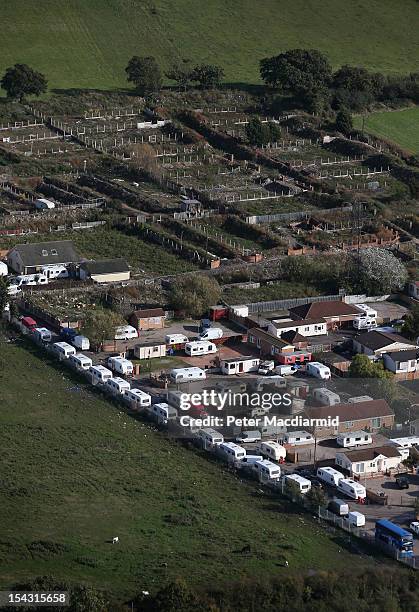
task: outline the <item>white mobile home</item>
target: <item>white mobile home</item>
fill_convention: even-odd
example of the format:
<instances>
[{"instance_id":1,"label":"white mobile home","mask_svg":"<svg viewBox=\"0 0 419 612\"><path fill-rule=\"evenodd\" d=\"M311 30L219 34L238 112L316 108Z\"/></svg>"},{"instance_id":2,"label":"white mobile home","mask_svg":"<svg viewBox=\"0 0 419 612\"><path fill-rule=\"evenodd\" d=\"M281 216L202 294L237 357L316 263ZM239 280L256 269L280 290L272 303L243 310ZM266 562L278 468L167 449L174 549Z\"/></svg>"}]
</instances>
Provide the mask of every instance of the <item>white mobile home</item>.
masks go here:
<instances>
[{"instance_id":1,"label":"white mobile home","mask_svg":"<svg viewBox=\"0 0 419 612\"><path fill-rule=\"evenodd\" d=\"M124 379L118 377L114 377L116 378L111 378L106 381L106 389L117 395L124 395L126 391L130 390L130 383Z\"/></svg>"},{"instance_id":2,"label":"white mobile home","mask_svg":"<svg viewBox=\"0 0 419 612\"><path fill-rule=\"evenodd\" d=\"M193 341L185 343L185 354L192 356L196 356L210 354L218 352L216 346L214 343L206 341Z\"/></svg>"},{"instance_id":3,"label":"white mobile home","mask_svg":"<svg viewBox=\"0 0 419 612\"><path fill-rule=\"evenodd\" d=\"M66 359L70 357L70 355L75 355L76 353L76 349L72 346L69 344L65 342L57 342L52 344L52 351L62 358L66 358Z\"/></svg>"},{"instance_id":4,"label":"white mobile home","mask_svg":"<svg viewBox=\"0 0 419 612\"><path fill-rule=\"evenodd\" d=\"M69 358L69 362L77 368L75 369L81 370L85 370L85 371L89 370L92 365L92 359L88 357L81 353L77 353L75 354L70 356Z\"/></svg>"},{"instance_id":5,"label":"white mobile home","mask_svg":"<svg viewBox=\"0 0 419 612\"><path fill-rule=\"evenodd\" d=\"M298 474L289 474L285 476L285 484L292 488L296 489L300 494L304 494L311 490L311 481L303 477Z\"/></svg>"},{"instance_id":6,"label":"white mobile home","mask_svg":"<svg viewBox=\"0 0 419 612\"><path fill-rule=\"evenodd\" d=\"M40 328L35 328L33 333L34 333L35 338L41 341L46 342L50 342L52 339L52 334L50 330L46 328L42 327Z\"/></svg>"},{"instance_id":7,"label":"white mobile home","mask_svg":"<svg viewBox=\"0 0 419 612\"><path fill-rule=\"evenodd\" d=\"M322 467L318 468L317 473L317 477L324 482L332 486L338 487L340 480L344 479L344 475L340 472L331 467Z\"/></svg>"},{"instance_id":8,"label":"white mobile home","mask_svg":"<svg viewBox=\"0 0 419 612\"><path fill-rule=\"evenodd\" d=\"M283 444L287 444L293 446L299 446L303 445L314 444L315 441L313 435L305 431L292 431L284 433L281 437Z\"/></svg>"},{"instance_id":9,"label":"white mobile home","mask_svg":"<svg viewBox=\"0 0 419 612\"><path fill-rule=\"evenodd\" d=\"M166 356L167 349L166 344L159 341L154 342L150 342L146 343L138 344L134 347L134 354L139 360L146 359L157 358Z\"/></svg>"},{"instance_id":10,"label":"white mobile home","mask_svg":"<svg viewBox=\"0 0 419 612\"><path fill-rule=\"evenodd\" d=\"M217 451L221 457L225 460L229 462L242 460L246 455L246 451L240 446L232 442L223 442L217 445Z\"/></svg>"},{"instance_id":11,"label":"white mobile home","mask_svg":"<svg viewBox=\"0 0 419 612\"><path fill-rule=\"evenodd\" d=\"M165 336L165 343L168 345L174 345L183 344L187 342L188 342L188 338L185 335L181 334L169 334Z\"/></svg>"},{"instance_id":12,"label":"white mobile home","mask_svg":"<svg viewBox=\"0 0 419 612\"><path fill-rule=\"evenodd\" d=\"M160 424L166 424L170 421L176 420L178 415L177 410L173 407L166 403L158 403L151 406L148 411L151 416Z\"/></svg>"},{"instance_id":13,"label":"white mobile home","mask_svg":"<svg viewBox=\"0 0 419 612\"><path fill-rule=\"evenodd\" d=\"M40 271L50 280L61 278L68 278L69 274L68 270L65 266L61 265L52 265L48 266L43 266Z\"/></svg>"},{"instance_id":14,"label":"white mobile home","mask_svg":"<svg viewBox=\"0 0 419 612\"><path fill-rule=\"evenodd\" d=\"M132 375L133 371L133 366L132 362L122 357L114 356L108 358L108 362L107 363L110 368L114 371L120 374L127 375Z\"/></svg>"},{"instance_id":15,"label":"white mobile home","mask_svg":"<svg viewBox=\"0 0 419 612\"><path fill-rule=\"evenodd\" d=\"M136 338L138 338L138 333L134 326L128 325L124 325L126 326L121 326L117 327L115 331L114 338L116 340L126 340Z\"/></svg>"},{"instance_id":16,"label":"white mobile home","mask_svg":"<svg viewBox=\"0 0 419 612\"><path fill-rule=\"evenodd\" d=\"M112 371L101 365L90 366L89 371L92 377L92 382L95 384L104 384L113 376Z\"/></svg>"},{"instance_id":17,"label":"white mobile home","mask_svg":"<svg viewBox=\"0 0 419 612\"><path fill-rule=\"evenodd\" d=\"M254 464L254 468L258 474L260 482L265 482L269 481L271 482L275 481L279 482L281 475L281 469L277 464L265 459L258 461Z\"/></svg>"},{"instance_id":18,"label":"white mobile home","mask_svg":"<svg viewBox=\"0 0 419 612\"><path fill-rule=\"evenodd\" d=\"M340 492L353 499L357 500L366 498L366 488L361 484L350 478L344 478L339 481L337 488Z\"/></svg>"},{"instance_id":19,"label":"white mobile home","mask_svg":"<svg viewBox=\"0 0 419 612\"><path fill-rule=\"evenodd\" d=\"M199 368L195 367L191 367L187 368L175 368L169 371L169 376L172 381L176 383L180 383L193 381L202 380L206 379L206 375L205 371Z\"/></svg>"},{"instance_id":20,"label":"white mobile home","mask_svg":"<svg viewBox=\"0 0 419 612\"><path fill-rule=\"evenodd\" d=\"M125 391L124 396L129 402L137 408L147 407L151 406L151 396L147 393L137 388L133 388Z\"/></svg>"},{"instance_id":21,"label":"white mobile home","mask_svg":"<svg viewBox=\"0 0 419 612\"><path fill-rule=\"evenodd\" d=\"M341 399L339 395L331 390L326 388L317 388L313 390L313 398L323 406L332 406L341 402Z\"/></svg>"},{"instance_id":22,"label":"white mobile home","mask_svg":"<svg viewBox=\"0 0 419 612\"><path fill-rule=\"evenodd\" d=\"M223 374L238 374L250 372L257 372L260 363L260 359L252 356L243 356L234 358L226 359L220 359L220 367Z\"/></svg>"},{"instance_id":23,"label":"white mobile home","mask_svg":"<svg viewBox=\"0 0 419 612\"><path fill-rule=\"evenodd\" d=\"M286 449L282 445L277 442L272 440L268 440L259 443L257 447L257 452L270 459L276 461L284 461L286 456Z\"/></svg>"},{"instance_id":24,"label":"white mobile home","mask_svg":"<svg viewBox=\"0 0 419 612\"><path fill-rule=\"evenodd\" d=\"M224 439L223 435L214 429L210 428L203 428L198 431L198 436L201 441L204 448L213 448L223 443Z\"/></svg>"},{"instance_id":25,"label":"white mobile home","mask_svg":"<svg viewBox=\"0 0 419 612\"><path fill-rule=\"evenodd\" d=\"M329 367L319 362L309 362L306 367L306 371L308 375L324 380L329 380L331 377L331 372Z\"/></svg>"},{"instance_id":26,"label":"white mobile home","mask_svg":"<svg viewBox=\"0 0 419 612\"><path fill-rule=\"evenodd\" d=\"M372 436L368 432L362 431L353 432L343 433L339 434L336 439L338 445L345 448L348 448L368 445L372 443Z\"/></svg>"}]
</instances>

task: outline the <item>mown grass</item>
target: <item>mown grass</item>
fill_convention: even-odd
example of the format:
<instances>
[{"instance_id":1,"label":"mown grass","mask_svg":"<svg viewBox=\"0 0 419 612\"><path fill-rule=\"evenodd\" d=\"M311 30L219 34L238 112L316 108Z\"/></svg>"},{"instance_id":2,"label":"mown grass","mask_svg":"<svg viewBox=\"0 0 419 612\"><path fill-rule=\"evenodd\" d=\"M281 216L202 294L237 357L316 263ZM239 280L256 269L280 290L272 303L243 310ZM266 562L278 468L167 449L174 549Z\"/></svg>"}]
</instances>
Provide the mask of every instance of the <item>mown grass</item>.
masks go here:
<instances>
[{"instance_id":1,"label":"mown grass","mask_svg":"<svg viewBox=\"0 0 419 612\"><path fill-rule=\"evenodd\" d=\"M0 339L0 375L1 379L0 442L2 450L0 568L0 586L5 587L19 580L48 574L60 579L91 583L122 598L144 589L152 590L167 579L182 575L193 584L215 585L218 581L235 580L245 576L274 576L286 571L332 568L343 569L353 564L370 564L371 560L348 553L342 536L337 532L323 528L308 515L302 514L276 499L255 495L255 485L241 481L222 466L167 439L153 428L127 416L114 404L93 393L80 381L69 376L32 346L6 343ZM237 552L249 542L252 553L245 555ZM114 546L108 540L117 535L121 542ZM288 570L283 569L284 557L290 562Z\"/></svg>"},{"instance_id":2,"label":"mown grass","mask_svg":"<svg viewBox=\"0 0 419 612\"><path fill-rule=\"evenodd\" d=\"M124 69L131 55L154 55L165 68L173 61L188 58L198 62L216 63L225 67L227 81L235 83L254 83L259 81L258 63L261 58L292 48L316 48L328 54L334 66L349 63L380 71L405 73L416 70L418 21L417 4L414 0L399 2L392 0L354 0L349 3L344 0L266 0L256 3L252 0L210 0L198 3L194 0L142 0L69 0L65 2L57 0L14 0L1 3L0 72L16 62L26 62L45 73L53 88L70 88L74 87L108 89L127 85Z\"/></svg>"},{"instance_id":3,"label":"mown grass","mask_svg":"<svg viewBox=\"0 0 419 612\"><path fill-rule=\"evenodd\" d=\"M419 153L419 106L414 107L397 111L378 112L370 114L365 118L364 127L365 131L374 135L393 141L398 145L414 154ZM354 122L356 127L361 128L363 124L363 117L357 116Z\"/></svg>"}]
</instances>

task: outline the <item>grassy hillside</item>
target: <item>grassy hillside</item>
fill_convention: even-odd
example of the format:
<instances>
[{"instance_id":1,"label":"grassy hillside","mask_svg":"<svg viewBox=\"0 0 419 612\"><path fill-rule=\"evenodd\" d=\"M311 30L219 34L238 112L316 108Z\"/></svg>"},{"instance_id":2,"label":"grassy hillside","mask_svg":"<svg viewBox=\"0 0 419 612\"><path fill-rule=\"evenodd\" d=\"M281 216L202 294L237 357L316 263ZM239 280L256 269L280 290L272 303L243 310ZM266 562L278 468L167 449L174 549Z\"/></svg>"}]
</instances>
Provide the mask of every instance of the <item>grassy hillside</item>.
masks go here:
<instances>
[{"instance_id":1,"label":"grassy hillside","mask_svg":"<svg viewBox=\"0 0 419 612\"><path fill-rule=\"evenodd\" d=\"M419 153L419 107L410 108L398 111L380 112L370 114L366 117L364 128L366 132L391 140L403 148L415 154ZM355 117L355 125L360 128L363 122L362 117Z\"/></svg>"},{"instance_id":2,"label":"grassy hillside","mask_svg":"<svg viewBox=\"0 0 419 612\"><path fill-rule=\"evenodd\" d=\"M258 59L294 47L313 47L327 53L335 66L345 63L362 64L370 68L390 72L407 72L417 68L419 19L416 0L350 0L265 0L258 2L251 0L208 0L204 3L192 0L52 0L13 0L1 3L0 70L16 62L27 62L49 76L51 88L111 88L125 85L124 67L132 54L153 54L165 65L177 58L191 58L200 61L219 63L225 67L227 79L232 82L258 82Z\"/></svg>"},{"instance_id":3,"label":"grassy hillside","mask_svg":"<svg viewBox=\"0 0 419 612\"><path fill-rule=\"evenodd\" d=\"M160 433L120 412L117 406L91 393L79 380L71 379L32 347L7 344L0 340L0 446L2 450L0 566L0 586L4 587L22 578L47 574L76 581L85 581L114 592L116 596L124 596L159 585L167 578L183 576L193 583L213 584L226 579L225 569L234 560L234 579L247 575L279 575L285 558L289 560L289 571L328 568L342 569L351 565L372 563L369 559L352 555L346 551L342 535L332 530L327 531L307 515L281 505L280 501L255 495L255 486L239 480L220 465L165 439ZM240 554L240 550L247 543L251 544L251 554ZM120 544L114 547L108 540L117 534Z\"/></svg>"}]
</instances>

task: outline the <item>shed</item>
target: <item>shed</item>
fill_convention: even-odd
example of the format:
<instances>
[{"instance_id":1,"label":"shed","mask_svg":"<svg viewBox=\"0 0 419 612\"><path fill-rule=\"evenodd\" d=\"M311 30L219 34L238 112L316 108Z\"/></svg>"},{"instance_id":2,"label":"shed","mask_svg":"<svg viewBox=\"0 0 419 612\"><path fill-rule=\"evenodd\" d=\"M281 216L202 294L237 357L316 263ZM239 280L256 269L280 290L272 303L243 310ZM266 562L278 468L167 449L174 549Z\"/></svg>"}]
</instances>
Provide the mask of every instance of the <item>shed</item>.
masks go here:
<instances>
[{"instance_id":1,"label":"shed","mask_svg":"<svg viewBox=\"0 0 419 612\"><path fill-rule=\"evenodd\" d=\"M109 260L87 261L81 263L79 272L81 280L91 279L95 282L100 283L116 282L125 281L130 279L130 269L127 263L124 259L107 259Z\"/></svg>"},{"instance_id":2,"label":"shed","mask_svg":"<svg viewBox=\"0 0 419 612\"><path fill-rule=\"evenodd\" d=\"M138 331L143 330L143 331L155 329L164 329L165 313L162 308L153 308L151 309L145 309L134 311L130 318L130 322Z\"/></svg>"},{"instance_id":3,"label":"shed","mask_svg":"<svg viewBox=\"0 0 419 612\"><path fill-rule=\"evenodd\" d=\"M137 344L134 348L134 355L139 359L146 359L166 356L166 344L162 342L153 342L141 344Z\"/></svg>"}]
</instances>

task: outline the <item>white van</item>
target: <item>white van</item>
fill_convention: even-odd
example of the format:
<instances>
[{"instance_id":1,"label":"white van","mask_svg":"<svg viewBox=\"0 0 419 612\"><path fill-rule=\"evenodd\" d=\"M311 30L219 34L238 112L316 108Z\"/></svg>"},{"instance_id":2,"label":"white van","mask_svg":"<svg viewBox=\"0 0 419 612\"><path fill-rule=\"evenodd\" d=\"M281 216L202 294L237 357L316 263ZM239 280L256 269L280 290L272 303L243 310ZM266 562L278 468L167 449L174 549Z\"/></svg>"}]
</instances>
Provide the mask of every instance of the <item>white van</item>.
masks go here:
<instances>
[{"instance_id":1,"label":"white van","mask_svg":"<svg viewBox=\"0 0 419 612\"><path fill-rule=\"evenodd\" d=\"M312 485L311 481L303 477L298 474L289 474L285 476L285 484L294 489L301 494L307 494L310 490Z\"/></svg>"},{"instance_id":2,"label":"white van","mask_svg":"<svg viewBox=\"0 0 419 612\"><path fill-rule=\"evenodd\" d=\"M353 499L357 500L366 498L366 488L361 484L350 478L344 478L339 481L337 488L340 492Z\"/></svg>"},{"instance_id":3,"label":"white van","mask_svg":"<svg viewBox=\"0 0 419 612\"><path fill-rule=\"evenodd\" d=\"M244 431L239 435L235 438L237 442L244 443L252 443L259 442L261 439L261 435L260 431L256 430L251 430L253 431Z\"/></svg>"},{"instance_id":4,"label":"white van","mask_svg":"<svg viewBox=\"0 0 419 612\"><path fill-rule=\"evenodd\" d=\"M41 272L50 280L61 278L68 278L69 273L66 267L62 265L53 265L49 266L45 266L41 267Z\"/></svg>"},{"instance_id":5,"label":"white van","mask_svg":"<svg viewBox=\"0 0 419 612\"><path fill-rule=\"evenodd\" d=\"M303 445L314 444L315 440L313 435L305 431L290 431L292 432L287 432L282 435L281 439L282 443L294 446L299 446Z\"/></svg>"},{"instance_id":6,"label":"white van","mask_svg":"<svg viewBox=\"0 0 419 612\"><path fill-rule=\"evenodd\" d=\"M279 375L282 376L286 376L295 374L296 371L297 373L297 369L294 365L284 364L283 365L279 365L274 368L274 373Z\"/></svg>"},{"instance_id":7,"label":"white van","mask_svg":"<svg viewBox=\"0 0 419 612\"><path fill-rule=\"evenodd\" d=\"M35 338L44 342L50 342L52 339L52 334L50 330L46 328L42 327L40 328L35 328L33 333Z\"/></svg>"},{"instance_id":8,"label":"white van","mask_svg":"<svg viewBox=\"0 0 419 612\"><path fill-rule=\"evenodd\" d=\"M313 398L324 406L333 406L337 404L341 403L341 399L339 395L329 389L325 388L317 388L313 390Z\"/></svg>"},{"instance_id":9,"label":"white van","mask_svg":"<svg viewBox=\"0 0 419 612\"><path fill-rule=\"evenodd\" d=\"M223 435L214 429L210 428L203 428L198 431L198 437L201 441L204 448L212 448L218 446L224 442L224 438Z\"/></svg>"},{"instance_id":10,"label":"white van","mask_svg":"<svg viewBox=\"0 0 419 612\"><path fill-rule=\"evenodd\" d=\"M88 338L84 336L80 335L76 335L71 341L73 345L77 348L81 350L89 350L90 348L90 342Z\"/></svg>"},{"instance_id":11,"label":"white van","mask_svg":"<svg viewBox=\"0 0 419 612\"><path fill-rule=\"evenodd\" d=\"M65 342L57 342L52 344L52 351L58 355L67 359L71 355L75 355L76 353L76 349L72 346L69 344Z\"/></svg>"},{"instance_id":12,"label":"white van","mask_svg":"<svg viewBox=\"0 0 419 612\"><path fill-rule=\"evenodd\" d=\"M178 383L192 381L201 380L206 379L206 375L205 371L199 368L195 367L190 367L188 368L175 368L169 371L169 377L173 382Z\"/></svg>"},{"instance_id":13,"label":"white van","mask_svg":"<svg viewBox=\"0 0 419 612\"><path fill-rule=\"evenodd\" d=\"M173 345L182 344L188 342L188 338L185 335L181 334L169 334L165 336L165 343L169 345Z\"/></svg>"},{"instance_id":14,"label":"white van","mask_svg":"<svg viewBox=\"0 0 419 612\"><path fill-rule=\"evenodd\" d=\"M337 436L336 441L339 446L346 448L368 445L372 443L372 435L364 431L357 431L359 432L342 433Z\"/></svg>"},{"instance_id":15,"label":"white van","mask_svg":"<svg viewBox=\"0 0 419 612\"><path fill-rule=\"evenodd\" d=\"M177 419L178 415L177 410L173 407L166 403L158 403L151 406L148 411L151 416L160 424L167 424L171 420L173 421Z\"/></svg>"},{"instance_id":16,"label":"white van","mask_svg":"<svg viewBox=\"0 0 419 612\"><path fill-rule=\"evenodd\" d=\"M265 376L270 372L274 370L275 366L275 362L273 361L264 361L259 365L258 374Z\"/></svg>"},{"instance_id":17,"label":"white van","mask_svg":"<svg viewBox=\"0 0 419 612\"><path fill-rule=\"evenodd\" d=\"M267 440L269 441L264 441L259 444L256 450L265 457L267 457L275 461L281 461L285 460L286 454L286 449L282 445L277 442L272 440Z\"/></svg>"},{"instance_id":18,"label":"white van","mask_svg":"<svg viewBox=\"0 0 419 612\"><path fill-rule=\"evenodd\" d=\"M268 460L264 459L260 461L258 461L254 464L254 468L258 474L260 482L264 482L268 481L272 482L275 481L279 482L281 475L281 471L280 467L276 464Z\"/></svg>"},{"instance_id":19,"label":"white van","mask_svg":"<svg viewBox=\"0 0 419 612\"><path fill-rule=\"evenodd\" d=\"M329 380L331 377L331 373L330 368L323 364L319 362L309 362L306 367L306 371L308 375L324 380Z\"/></svg>"},{"instance_id":20,"label":"white van","mask_svg":"<svg viewBox=\"0 0 419 612\"><path fill-rule=\"evenodd\" d=\"M211 342L205 341L190 341L185 344L185 353L191 356L211 354L218 352L215 344Z\"/></svg>"},{"instance_id":21,"label":"white van","mask_svg":"<svg viewBox=\"0 0 419 612\"><path fill-rule=\"evenodd\" d=\"M117 377L109 378L106 382L106 388L115 394L124 395L126 391L130 391L130 383L124 379Z\"/></svg>"},{"instance_id":22,"label":"white van","mask_svg":"<svg viewBox=\"0 0 419 612\"><path fill-rule=\"evenodd\" d=\"M98 365L89 367L89 371L92 376L92 380L94 383L105 384L108 380L112 378L112 372L104 366Z\"/></svg>"},{"instance_id":23,"label":"white van","mask_svg":"<svg viewBox=\"0 0 419 612\"><path fill-rule=\"evenodd\" d=\"M317 473L317 477L324 482L332 486L338 487L339 481L345 478L343 474L331 467L322 467L318 468Z\"/></svg>"},{"instance_id":24,"label":"white van","mask_svg":"<svg viewBox=\"0 0 419 612\"><path fill-rule=\"evenodd\" d=\"M366 522L365 515L357 511L352 511L348 513L348 516L344 519L351 525L357 527L364 527Z\"/></svg>"},{"instance_id":25,"label":"white van","mask_svg":"<svg viewBox=\"0 0 419 612\"><path fill-rule=\"evenodd\" d=\"M133 388L125 391L124 396L127 400L134 404L136 408L148 407L151 406L151 395L137 388Z\"/></svg>"},{"instance_id":26,"label":"white van","mask_svg":"<svg viewBox=\"0 0 419 612\"><path fill-rule=\"evenodd\" d=\"M69 360L69 362L73 365L79 370L85 370L85 371L89 370L92 365L92 359L86 356L81 353L77 353L73 355L70 355Z\"/></svg>"},{"instance_id":27,"label":"white van","mask_svg":"<svg viewBox=\"0 0 419 612\"><path fill-rule=\"evenodd\" d=\"M126 326L121 326L116 328L114 336L115 341L116 340L126 340L136 338L138 338L138 333L136 329L132 326L128 325L124 325Z\"/></svg>"},{"instance_id":28,"label":"white van","mask_svg":"<svg viewBox=\"0 0 419 612\"><path fill-rule=\"evenodd\" d=\"M107 365L114 371L120 374L127 375L133 375L133 365L131 361L119 356L113 356L108 358Z\"/></svg>"},{"instance_id":29,"label":"white van","mask_svg":"<svg viewBox=\"0 0 419 612\"><path fill-rule=\"evenodd\" d=\"M229 462L242 460L246 455L246 451L240 446L232 442L223 442L217 446L217 450L220 455L224 459Z\"/></svg>"},{"instance_id":30,"label":"white van","mask_svg":"<svg viewBox=\"0 0 419 612\"><path fill-rule=\"evenodd\" d=\"M198 336L199 340L210 340L219 339L223 337L223 330L220 328L213 327L215 328L208 328L206 329Z\"/></svg>"}]
</instances>

